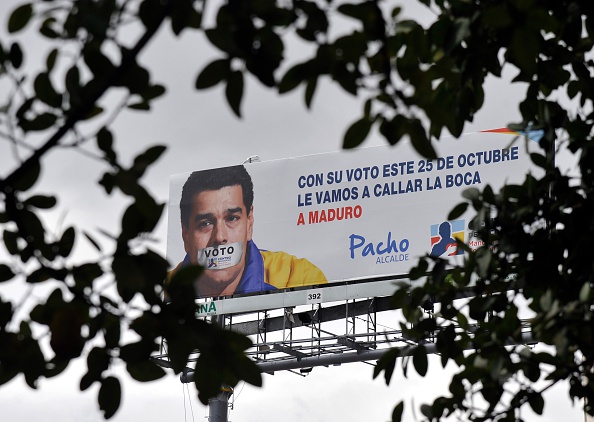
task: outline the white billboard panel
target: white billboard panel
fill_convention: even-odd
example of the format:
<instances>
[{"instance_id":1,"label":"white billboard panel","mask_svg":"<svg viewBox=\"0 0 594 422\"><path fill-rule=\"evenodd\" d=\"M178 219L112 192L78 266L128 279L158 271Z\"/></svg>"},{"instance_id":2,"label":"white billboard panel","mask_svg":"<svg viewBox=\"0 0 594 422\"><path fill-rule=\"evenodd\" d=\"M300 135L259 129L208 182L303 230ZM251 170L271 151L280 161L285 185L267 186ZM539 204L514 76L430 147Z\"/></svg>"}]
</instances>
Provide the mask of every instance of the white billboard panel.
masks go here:
<instances>
[{"instance_id":1,"label":"white billboard panel","mask_svg":"<svg viewBox=\"0 0 594 422\"><path fill-rule=\"evenodd\" d=\"M173 176L171 180L167 258L177 268L188 263L199 263L207 268L197 284L198 297L234 296L234 304L239 300L238 295L277 292L290 287L311 286L312 290L348 280L360 280L407 274L419 257L428 254L445 257L458 257L464 252L456 248L455 239L474 244L468 226L470 214L455 221L445 221L448 213L461 199L461 192L470 187L483 188L487 183L497 190L505 183L521 183L528 172L534 172L527 149L536 149L536 142L526 143L514 133L505 134L501 133L471 133L458 138L444 138L435 144L440 159L432 161L420 158L408 142L401 142L396 147L384 146L263 162L231 167L237 173L246 170L253 185L253 203L244 195L246 190L226 170L216 169ZM304 304L324 299L300 295ZM180 202L185 205L185 217L180 215ZM267 298L265 307L269 308L275 299ZM278 306L282 307L285 300L278 295ZM250 304L236 309L254 310ZM265 303L253 298L245 303Z\"/></svg>"}]
</instances>

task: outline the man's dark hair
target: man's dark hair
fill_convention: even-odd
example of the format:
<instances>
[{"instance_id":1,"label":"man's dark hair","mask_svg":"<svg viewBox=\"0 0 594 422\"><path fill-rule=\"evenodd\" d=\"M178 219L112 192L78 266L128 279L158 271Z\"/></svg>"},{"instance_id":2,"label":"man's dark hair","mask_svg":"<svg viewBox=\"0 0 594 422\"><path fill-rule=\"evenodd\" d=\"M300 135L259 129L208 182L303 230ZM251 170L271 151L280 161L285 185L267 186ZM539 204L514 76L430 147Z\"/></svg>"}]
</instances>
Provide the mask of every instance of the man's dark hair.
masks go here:
<instances>
[{"instance_id":1,"label":"man's dark hair","mask_svg":"<svg viewBox=\"0 0 594 422\"><path fill-rule=\"evenodd\" d=\"M215 191L226 187L239 185L242 189L243 201L246 211L249 215L253 202L253 183L251 177L243 165L205 170L193 172L189 177L183 186L180 204L180 212L181 222L183 226L188 227L194 197L198 194L205 191Z\"/></svg>"}]
</instances>

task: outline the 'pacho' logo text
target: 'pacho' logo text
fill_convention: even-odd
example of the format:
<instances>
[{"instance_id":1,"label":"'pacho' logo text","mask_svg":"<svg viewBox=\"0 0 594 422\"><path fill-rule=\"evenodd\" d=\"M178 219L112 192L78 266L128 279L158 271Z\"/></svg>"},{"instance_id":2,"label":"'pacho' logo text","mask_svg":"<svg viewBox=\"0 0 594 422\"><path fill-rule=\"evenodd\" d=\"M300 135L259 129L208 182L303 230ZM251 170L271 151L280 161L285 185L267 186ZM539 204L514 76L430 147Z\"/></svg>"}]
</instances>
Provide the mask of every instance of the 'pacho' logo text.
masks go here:
<instances>
[{"instance_id":1,"label":"'pacho' logo text","mask_svg":"<svg viewBox=\"0 0 594 422\"><path fill-rule=\"evenodd\" d=\"M395 263L409 260L409 255L408 251L410 246L410 241L406 238L399 239L393 236L391 231L387 233L385 241L380 241L376 243L372 241L368 241L364 236L357 234L351 234L349 237L350 242L349 247L351 259L370 257L376 257L376 264L382 264Z\"/></svg>"}]
</instances>

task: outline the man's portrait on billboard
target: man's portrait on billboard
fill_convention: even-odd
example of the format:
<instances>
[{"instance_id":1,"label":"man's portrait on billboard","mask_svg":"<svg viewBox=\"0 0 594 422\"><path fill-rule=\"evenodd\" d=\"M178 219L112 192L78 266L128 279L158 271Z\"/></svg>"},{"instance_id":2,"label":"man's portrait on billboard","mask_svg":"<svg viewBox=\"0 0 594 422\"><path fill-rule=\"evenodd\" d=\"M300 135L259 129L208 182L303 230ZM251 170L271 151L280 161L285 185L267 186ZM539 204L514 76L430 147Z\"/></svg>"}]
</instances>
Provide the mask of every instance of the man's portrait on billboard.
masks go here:
<instances>
[{"instance_id":1,"label":"man's portrait on billboard","mask_svg":"<svg viewBox=\"0 0 594 422\"><path fill-rule=\"evenodd\" d=\"M193 172L187 179L183 187L180 203L180 218L183 242L186 255L184 259L173 271L190 264L204 266L204 271L195 284L198 297L215 297L274 290L286 288L327 283L326 277L319 268L306 259L297 257L281 251L268 251L259 249L252 238L254 226L254 192L252 179L243 165Z\"/></svg>"}]
</instances>

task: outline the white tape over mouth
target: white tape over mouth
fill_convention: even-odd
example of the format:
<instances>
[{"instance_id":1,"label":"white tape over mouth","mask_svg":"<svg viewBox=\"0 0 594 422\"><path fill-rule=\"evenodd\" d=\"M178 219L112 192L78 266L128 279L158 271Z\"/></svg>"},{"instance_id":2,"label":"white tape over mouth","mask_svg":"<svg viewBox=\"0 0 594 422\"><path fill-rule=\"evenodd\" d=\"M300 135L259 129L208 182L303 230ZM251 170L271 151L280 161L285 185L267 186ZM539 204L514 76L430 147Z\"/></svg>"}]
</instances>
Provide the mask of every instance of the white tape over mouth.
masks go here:
<instances>
[{"instance_id":1,"label":"white tape over mouth","mask_svg":"<svg viewBox=\"0 0 594 422\"><path fill-rule=\"evenodd\" d=\"M197 263L208 270L212 270L225 269L237 265L240 261L243 254L243 242L237 242L235 243L220 245L216 247L209 247L197 250Z\"/></svg>"}]
</instances>

